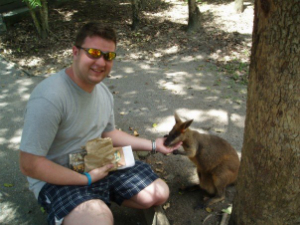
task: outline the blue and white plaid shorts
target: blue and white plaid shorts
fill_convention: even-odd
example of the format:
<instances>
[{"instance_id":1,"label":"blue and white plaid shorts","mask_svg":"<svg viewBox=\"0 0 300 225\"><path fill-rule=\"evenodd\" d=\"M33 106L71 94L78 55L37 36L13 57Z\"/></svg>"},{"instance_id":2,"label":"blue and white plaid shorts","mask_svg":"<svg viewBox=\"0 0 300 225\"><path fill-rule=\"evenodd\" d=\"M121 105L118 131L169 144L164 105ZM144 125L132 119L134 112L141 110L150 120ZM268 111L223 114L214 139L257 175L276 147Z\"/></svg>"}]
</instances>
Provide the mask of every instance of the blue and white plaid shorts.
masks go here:
<instances>
[{"instance_id":1,"label":"blue and white plaid shorts","mask_svg":"<svg viewBox=\"0 0 300 225\"><path fill-rule=\"evenodd\" d=\"M73 209L83 202L94 199L100 199L108 205L113 201L120 205L121 205L124 200L131 198L153 182L158 178L149 165L140 161L136 161L135 166L126 169L110 172L108 176L88 186L87 185L81 186L64 186L48 184L45 184L39 194L38 202L45 210L48 214L47 220L49 225L54 225L56 221L62 221L64 217L70 213Z\"/></svg>"}]
</instances>

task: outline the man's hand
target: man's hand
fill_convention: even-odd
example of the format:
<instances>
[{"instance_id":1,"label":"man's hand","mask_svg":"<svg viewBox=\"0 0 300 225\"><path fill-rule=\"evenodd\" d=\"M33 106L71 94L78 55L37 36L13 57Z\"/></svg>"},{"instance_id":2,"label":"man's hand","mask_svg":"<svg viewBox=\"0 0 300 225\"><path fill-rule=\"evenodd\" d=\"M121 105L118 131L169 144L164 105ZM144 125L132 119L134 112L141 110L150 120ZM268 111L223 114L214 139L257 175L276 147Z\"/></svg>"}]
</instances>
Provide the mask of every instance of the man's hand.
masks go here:
<instances>
[{"instance_id":1,"label":"man's hand","mask_svg":"<svg viewBox=\"0 0 300 225\"><path fill-rule=\"evenodd\" d=\"M90 174L92 179L92 183L93 183L99 180L104 178L104 177L108 175L110 168L111 170L114 166L114 164L108 164L102 167L96 168L90 171L89 170L89 174Z\"/></svg>"},{"instance_id":2,"label":"man's hand","mask_svg":"<svg viewBox=\"0 0 300 225\"><path fill-rule=\"evenodd\" d=\"M167 147L164 145L164 142L166 138L158 138L154 141L156 141L156 150L161 153L166 154L172 153L175 150L179 148L182 144L182 142L180 142L173 146Z\"/></svg>"}]
</instances>

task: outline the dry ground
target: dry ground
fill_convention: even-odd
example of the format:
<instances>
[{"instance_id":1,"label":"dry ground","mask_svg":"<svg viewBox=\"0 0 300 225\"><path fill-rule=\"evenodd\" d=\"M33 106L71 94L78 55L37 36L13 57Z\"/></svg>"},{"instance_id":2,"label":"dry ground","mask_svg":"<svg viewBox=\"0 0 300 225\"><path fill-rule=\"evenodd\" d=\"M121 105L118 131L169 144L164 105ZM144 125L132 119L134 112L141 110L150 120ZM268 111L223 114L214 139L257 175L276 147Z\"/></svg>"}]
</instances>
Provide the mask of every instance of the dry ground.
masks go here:
<instances>
[{"instance_id":1,"label":"dry ground","mask_svg":"<svg viewBox=\"0 0 300 225\"><path fill-rule=\"evenodd\" d=\"M151 119L173 114L174 109L180 108L183 103L178 103L178 99L184 99L186 105L190 104L189 111L195 114L197 108L206 109L214 114L223 110L227 111L232 121L226 126L213 119L207 120L205 124L195 121L195 125L199 125L204 130L224 136L240 153L243 139L243 117L245 112L246 88L251 42L253 15L253 3L245 1L246 10L241 14L235 14L233 1L223 0L215 0L199 1L198 6L202 14L202 27L196 32L187 34L185 30L187 23L188 7L186 1L178 0L165 0L160 4L149 5L141 14L141 28L136 31L131 31L131 7L130 0L92 1L74 0L59 6L49 6L49 21L51 33L47 40L39 40L36 36L34 28L30 21L24 21L12 27L6 35L1 36L0 49L1 55L20 66L24 72L37 76L57 71L71 64L71 48L76 30L88 21L98 20L114 26L119 36L118 45L118 64L127 63L141 65L138 69L132 69L137 73L118 79L118 71L112 74L112 78L106 81L115 96L118 127L131 132L128 124L136 124L139 119L140 114L149 112ZM185 158L181 156L173 156L167 157L158 154L144 158L153 168L170 186L171 196L164 208L171 225L219 224L223 209L227 208L232 201L234 194L234 187L228 187L226 201L216 204L208 209L193 209L201 200L198 192L182 193L178 191L178 187L198 182L193 165ZM127 94L126 100L124 95L134 84L140 96ZM154 67L160 72L169 71L165 74L156 74L150 77L148 69ZM150 97L155 99L156 104L161 104L162 110L150 111L153 106ZM148 135L147 130L140 125L139 133L143 136ZM178 87L183 79L185 83L185 95ZM191 78L195 74L200 74L196 77L201 82L201 86ZM192 59L193 63L183 63L182 59ZM151 84L159 86L153 90L149 89ZM159 123L156 131L163 133L167 128L159 131ZM143 97L142 90L147 91L148 95ZM130 97L133 99L131 105L127 103ZM240 125L231 126L236 120ZM181 115L185 113L184 109L180 109ZM141 224L137 221L130 224ZM190 74L190 78L185 75Z\"/></svg>"}]
</instances>

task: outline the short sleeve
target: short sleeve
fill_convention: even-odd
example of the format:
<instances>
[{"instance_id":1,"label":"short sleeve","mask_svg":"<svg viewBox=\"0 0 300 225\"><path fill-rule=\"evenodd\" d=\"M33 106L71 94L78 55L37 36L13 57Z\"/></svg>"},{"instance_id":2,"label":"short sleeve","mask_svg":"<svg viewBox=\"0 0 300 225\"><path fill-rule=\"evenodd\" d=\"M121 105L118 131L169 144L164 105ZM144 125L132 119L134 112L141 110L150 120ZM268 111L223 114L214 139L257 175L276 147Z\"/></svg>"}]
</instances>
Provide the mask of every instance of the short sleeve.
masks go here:
<instances>
[{"instance_id":1,"label":"short sleeve","mask_svg":"<svg viewBox=\"0 0 300 225\"><path fill-rule=\"evenodd\" d=\"M20 147L20 150L26 152L36 155L42 156L46 156L51 145L57 133L58 129L61 119L61 114L56 106L47 100L43 98L37 98L29 101L26 108L24 121L24 125Z\"/></svg>"}]
</instances>

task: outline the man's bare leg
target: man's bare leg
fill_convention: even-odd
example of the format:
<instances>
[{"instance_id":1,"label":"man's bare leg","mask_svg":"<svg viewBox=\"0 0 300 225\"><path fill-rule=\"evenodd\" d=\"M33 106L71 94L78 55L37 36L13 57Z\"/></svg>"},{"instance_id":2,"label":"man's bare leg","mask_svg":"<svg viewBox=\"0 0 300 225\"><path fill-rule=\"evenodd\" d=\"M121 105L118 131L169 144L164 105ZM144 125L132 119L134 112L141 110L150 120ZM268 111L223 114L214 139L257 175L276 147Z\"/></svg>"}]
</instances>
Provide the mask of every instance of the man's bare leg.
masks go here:
<instances>
[{"instance_id":1,"label":"man's bare leg","mask_svg":"<svg viewBox=\"0 0 300 225\"><path fill-rule=\"evenodd\" d=\"M157 179L144 189L136 195L134 196L130 199L129 200L125 200L122 204L124 206L133 208L144 209L150 208L151 206L160 205L164 204L167 200L169 196L169 188L167 184L162 180L161 179Z\"/></svg>"},{"instance_id":2,"label":"man's bare leg","mask_svg":"<svg viewBox=\"0 0 300 225\"><path fill-rule=\"evenodd\" d=\"M64 218L63 225L81 225L85 224L92 225L97 225L101 224L106 225L113 225L113 217L112 213L109 208L103 201L95 199L96 200L91 200L84 202L83 203L79 205L73 210Z\"/></svg>"}]
</instances>

